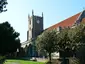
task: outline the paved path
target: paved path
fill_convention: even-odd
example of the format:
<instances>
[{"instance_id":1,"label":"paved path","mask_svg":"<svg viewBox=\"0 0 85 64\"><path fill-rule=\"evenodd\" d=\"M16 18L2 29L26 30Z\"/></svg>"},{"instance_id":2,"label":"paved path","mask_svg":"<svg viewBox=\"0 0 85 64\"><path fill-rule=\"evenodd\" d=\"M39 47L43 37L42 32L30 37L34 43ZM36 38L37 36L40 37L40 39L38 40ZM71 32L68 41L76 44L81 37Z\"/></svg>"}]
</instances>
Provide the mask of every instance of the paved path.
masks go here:
<instances>
[{"instance_id":1,"label":"paved path","mask_svg":"<svg viewBox=\"0 0 85 64\"><path fill-rule=\"evenodd\" d=\"M45 62L49 60L48 59L42 58L37 58L36 57L37 61L41 62Z\"/></svg>"}]
</instances>

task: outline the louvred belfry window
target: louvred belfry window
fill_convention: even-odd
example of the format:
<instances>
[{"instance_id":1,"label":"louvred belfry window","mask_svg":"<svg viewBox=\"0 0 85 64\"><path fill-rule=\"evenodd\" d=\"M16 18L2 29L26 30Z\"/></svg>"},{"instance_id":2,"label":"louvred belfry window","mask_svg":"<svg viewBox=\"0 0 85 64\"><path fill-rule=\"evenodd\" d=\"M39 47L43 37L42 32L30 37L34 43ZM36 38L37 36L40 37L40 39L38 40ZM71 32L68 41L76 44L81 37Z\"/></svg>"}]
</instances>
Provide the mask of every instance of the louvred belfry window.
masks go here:
<instances>
[{"instance_id":1,"label":"louvred belfry window","mask_svg":"<svg viewBox=\"0 0 85 64\"><path fill-rule=\"evenodd\" d=\"M29 30L31 30L31 27L29 27Z\"/></svg>"}]
</instances>

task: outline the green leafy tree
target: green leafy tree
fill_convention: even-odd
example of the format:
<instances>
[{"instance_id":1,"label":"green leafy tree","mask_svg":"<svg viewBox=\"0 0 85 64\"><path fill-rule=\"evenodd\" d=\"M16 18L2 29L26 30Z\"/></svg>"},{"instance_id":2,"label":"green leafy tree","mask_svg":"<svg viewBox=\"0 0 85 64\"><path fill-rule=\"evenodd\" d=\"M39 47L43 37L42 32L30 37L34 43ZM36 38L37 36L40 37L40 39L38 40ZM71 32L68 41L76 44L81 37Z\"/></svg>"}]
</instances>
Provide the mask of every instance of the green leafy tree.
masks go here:
<instances>
[{"instance_id":1,"label":"green leafy tree","mask_svg":"<svg viewBox=\"0 0 85 64\"><path fill-rule=\"evenodd\" d=\"M75 51L79 48L79 46L81 43L84 43L85 41L84 41L84 38L85 36L84 36L84 27L82 25L78 25L77 27L75 26L74 28L71 28L69 29L69 28L64 29L60 33L58 33L58 36L57 39L58 39L58 44L60 49L59 50L65 52L67 51L67 52L70 52L71 54L74 54ZM71 52L72 52L72 53ZM67 54L66 54L67 55ZM65 55L64 56L65 56ZM69 56L70 56L70 55Z\"/></svg>"},{"instance_id":2,"label":"green leafy tree","mask_svg":"<svg viewBox=\"0 0 85 64\"><path fill-rule=\"evenodd\" d=\"M80 64L84 64L85 62L85 50L84 52L85 48L85 24L80 23L82 24L79 25L75 28L74 29L76 33L75 37L76 35L75 39L76 37L76 43L78 43L78 50L76 52L76 57L80 60Z\"/></svg>"},{"instance_id":3,"label":"green leafy tree","mask_svg":"<svg viewBox=\"0 0 85 64\"><path fill-rule=\"evenodd\" d=\"M69 29L63 29L62 31L58 33L57 40L58 38L58 43L60 55L62 57L66 57L67 56L68 57L70 55L67 55L71 53L68 52L70 52L72 47L70 41L69 36L68 38L68 33ZM69 53L67 54L65 53Z\"/></svg>"},{"instance_id":4,"label":"green leafy tree","mask_svg":"<svg viewBox=\"0 0 85 64\"><path fill-rule=\"evenodd\" d=\"M58 39L59 51L63 58L65 59L65 57L76 56L76 51L77 51L81 49L83 50L82 47L85 42L85 25L83 24L79 24L81 25L78 25L73 28L67 29L63 29L60 33L59 32L57 37L60 39ZM80 54L82 55L84 54ZM83 46L83 48L84 48L84 47ZM81 51L79 51L79 52L80 52ZM62 56L62 54L63 54L63 55ZM68 54L69 54L69 55L68 56ZM82 56L82 57L83 57L84 56Z\"/></svg>"},{"instance_id":5,"label":"green leafy tree","mask_svg":"<svg viewBox=\"0 0 85 64\"><path fill-rule=\"evenodd\" d=\"M3 12L7 11L6 7L7 3L8 5L7 0L0 0L0 13Z\"/></svg>"},{"instance_id":6,"label":"green leafy tree","mask_svg":"<svg viewBox=\"0 0 85 64\"><path fill-rule=\"evenodd\" d=\"M75 52L78 47L77 48L79 41L79 37L77 36L78 32L75 31L75 28L69 28L71 29L68 28L61 30L58 34L57 36L59 49L60 55L60 56L65 64L69 64L64 62L68 62L66 61L66 57L72 57L75 53Z\"/></svg>"},{"instance_id":7,"label":"green leafy tree","mask_svg":"<svg viewBox=\"0 0 85 64\"><path fill-rule=\"evenodd\" d=\"M21 43L20 45L19 33L14 30L12 26L11 28L11 25L7 22L3 22L5 23L1 23L0 26L0 55L3 55L11 53L16 52L19 47L20 49Z\"/></svg>"},{"instance_id":8,"label":"green leafy tree","mask_svg":"<svg viewBox=\"0 0 85 64\"><path fill-rule=\"evenodd\" d=\"M58 47L56 47L57 43L56 45L57 40L56 39L57 35L57 31L55 30L47 30L42 33L42 34L38 36L36 40L37 46L37 47L39 51L42 50L46 51L49 55L49 60L51 63L51 53L55 52L56 51Z\"/></svg>"}]
</instances>

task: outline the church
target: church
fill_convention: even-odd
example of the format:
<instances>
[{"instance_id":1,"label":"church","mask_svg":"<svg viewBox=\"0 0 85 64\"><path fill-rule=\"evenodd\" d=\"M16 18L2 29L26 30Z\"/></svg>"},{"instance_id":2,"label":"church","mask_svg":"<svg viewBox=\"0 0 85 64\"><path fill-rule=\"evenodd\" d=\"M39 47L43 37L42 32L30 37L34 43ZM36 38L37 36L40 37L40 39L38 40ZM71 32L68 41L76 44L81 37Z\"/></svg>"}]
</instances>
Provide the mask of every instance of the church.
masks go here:
<instances>
[{"instance_id":1,"label":"church","mask_svg":"<svg viewBox=\"0 0 85 64\"><path fill-rule=\"evenodd\" d=\"M27 52L26 56L31 57L38 56L38 54L36 50L34 49L36 49L35 44L35 40L39 34L40 35L43 31L43 12L41 16L38 16L34 15L34 11L32 9L32 16L28 15L28 26L27 37L27 41L23 42L22 45L23 48L26 48L26 54Z\"/></svg>"},{"instance_id":2,"label":"church","mask_svg":"<svg viewBox=\"0 0 85 64\"><path fill-rule=\"evenodd\" d=\"M35 40L37 37L39 35L44 31L43 26L43 14L42 12L42 16L38 16L34 15L34 13L32 10L32 16L29 16L28 14L28 26L27 37L27 41L23 42L22 45L23 48L27 48L28 51L25 52L29 52L26 54L31 57L39 56L38 55L38 54L36 50L35 44ZM76 26L82 22L85 22L85 10L83 10L83 11L76 14L58 23L52 26L47 28L46 30L50 30L55 29L58 31L59 31L65 28L70 28L68 27L73 28L75 26ZM29 49L28 50L28 48L29 48Z\"/></svg>"}]
</instances>

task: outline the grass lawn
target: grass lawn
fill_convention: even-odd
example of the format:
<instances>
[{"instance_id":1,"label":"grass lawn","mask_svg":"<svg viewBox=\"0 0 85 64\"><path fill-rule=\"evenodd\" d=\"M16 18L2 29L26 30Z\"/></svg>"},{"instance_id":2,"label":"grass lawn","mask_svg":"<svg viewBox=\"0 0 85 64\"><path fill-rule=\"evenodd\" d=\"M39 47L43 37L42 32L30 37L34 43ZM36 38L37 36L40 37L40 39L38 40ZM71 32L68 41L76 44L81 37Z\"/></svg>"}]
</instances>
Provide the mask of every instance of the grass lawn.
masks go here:
<instances>
[{"instance_id":1,"label":"grass lawn","mask_svg":"<svg viewBox=\"0 0 85 64\"><path fill-rule=\"evenodd\" d=\"M21 60L6 60L4 64L46 64L43 62L39 62L33 61Z\"/></svg>"}]
</instances>

